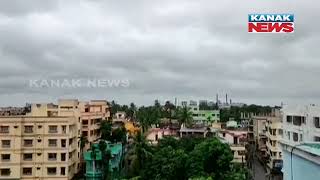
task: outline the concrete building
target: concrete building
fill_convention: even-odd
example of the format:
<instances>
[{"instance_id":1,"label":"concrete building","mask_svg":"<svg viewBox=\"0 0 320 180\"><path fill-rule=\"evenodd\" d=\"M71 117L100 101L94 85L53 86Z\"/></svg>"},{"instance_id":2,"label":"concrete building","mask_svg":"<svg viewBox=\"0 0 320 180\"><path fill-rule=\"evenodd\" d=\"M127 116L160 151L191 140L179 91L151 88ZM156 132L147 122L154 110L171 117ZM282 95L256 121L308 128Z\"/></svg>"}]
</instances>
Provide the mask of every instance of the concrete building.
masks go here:
<instances>
[{"instance_id":1,"label":"concrete building","mask_svg":"<svg viewBox=\"0 0 320 180\"><path fill-rule=\"evenodd\" d=\"M92 101L89 103L80 102L77 100L59 100L58 105L52 104L32 104L31 111L24 116L12 116L0 117L0 138L1 144L0 149L0 153L4 158L0 164L0 179L42 179L47 180L54 179L65 180L70 179L79 171L80 163L80 145L79 138L86 130L89 143L97 140L99 136L99 124L106 114L107 108L103 105L107 102L97 101ZM86 121L89 122L85 128Z\"/></svg>"},{"instance_id":2,"label":"concrete building","mask_svg":"<svg viewBox=\"0 0 320 180\"><path fill-rule=\"evenodd\" d=\"M283 166L282 170L283 174L283 179L286 180L292 179L295 180L318 180L320 176L320 144L318 143L305 143L298 145L294 145L293 147L291 143L284 143L282 144L283 156Z\"/></svg>"},{"instance_id":3,"label":"concrete building","mask_svg":"<svg viewBox=\"0 0 320 180\"><path fill-rule=\"evenodd\" d=\"M320 173L319 158L320 126L320 107L312 104L305 106L301 105L297 106L284 105L282 109L282 122L283 134L281 143L284 155L283 164L283 169L284 177L296 177L293 179L319 179Z\"/></svg>"},{"instance_id":4,"label":"concrete building","mask_svg":"<svg viewBox=\"0 0 320 180\"><path fill-rule=\"evenodd\" d=\"M78 172L80 155L78 143L78 119L75 117L57 117L30 116L26 117L23 116L19 117L0 117L0 139L1 143L0 150L1 157L0 168L0 179L6 180L11 179L44 179L48 180L55 179L67 180L72 178L74 174Z\"/></svg>"},{"instance_id":5,"label":"concrete building","mask_svg":"<svg viewBox=\"0 0 320 180\"><path fill-rule=\"evenodd\" d=\"M86 145L84 149L87 150L93 142L97 141L100 137L101 133L100 132L100 126L102 121L106 120L110 120L110 108L106 100L93 100L89 102L80 102L79 104L80 110L80 114L82 135L86 137L89 143Z\"/></svg>"},{"instance_id":6,"label":"concrete building","mask_svg":"<svg viewBox=\"0 0 320 180\"><path fill-rule=\"evenodd\" d=\"M276 175L277 174L281 174L282 162L282 152L280 144L280 142L282 138L283 131L282 130L282 116L279 109L273 109L271 115L267 117L266 126L266 133L267 139L266 143L267 151L267 173Z\"/></svg>"},{"instance_id":7,"label":"concrete building","mask_svg":"<svg viewBox=\"0 0 320 180\"><path fill-rule=\"evenodd\" d=\"M164 137L167 136L172 136L176 135L176 132L173 131L168 128L164 129L158 128L151 128L151 130L150 128L146 134L146 138L148 142L149 140L149 142L154 145L158 144L158 141Z\"/></svg>"},{"instance_id":8,"label":"concrete building","mask_svg":"<svg viewBox=\"0 0 320 180\"><path fill-rule=\"evenodd\" d=\"M253 133L255 145L255 150L260 160L264 162L267 161L267 149L266 144L267 140L266 131L267 127L266 126L268 116L254 116L252 117L253 123Z\"/></svg>"},{"instance_id":9,"label":"concrete building","mask_svg":"<svg viewBox=\"0 0 320 180\"><path fill-rule=\"evenodd\" d=\"M219 131L218 136L223 141L221 142L228 143L233 153L234 157L233 161L231 162L238 163L246 163L246 146L245 148L247 141L247 131L239 130L228 130L227 129Z\"/></svg>"},{"instance_id":10,"label":"concrete building","mask_svg":"<svg viewBox=\"0 0 320 180\"><path fill-rule=\"evenodd\" d=\"M299 144L303 142L320 142L320 106L313 105L303 106L291 106L285 105L282 110L283 116L283 122L282 124L284 132L283 137L283 141L285 141L290 143L294 145Z\"/></svg>"}]
</instances>

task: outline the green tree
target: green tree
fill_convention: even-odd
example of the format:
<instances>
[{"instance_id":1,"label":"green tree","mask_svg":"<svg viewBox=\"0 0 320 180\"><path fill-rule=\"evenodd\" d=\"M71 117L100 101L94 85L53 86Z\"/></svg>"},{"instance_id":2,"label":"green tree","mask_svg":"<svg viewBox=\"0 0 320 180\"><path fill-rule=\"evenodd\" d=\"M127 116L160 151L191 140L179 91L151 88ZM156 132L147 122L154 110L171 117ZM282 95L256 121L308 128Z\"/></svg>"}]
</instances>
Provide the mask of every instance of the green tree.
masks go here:
<instances>
[{"instance_id":1,"label":"green tree","mask_svg":"<svg viewBox=\"0 0 320 180\"><path fill-rule=\"evenodd\" d=\"M184 180L188 179L187 174L188 169L187 165L188 155L181 149L174 149L170 146L162 148L158 151L156 151L151 160L146 162L146 168L143 175L144 179L154 179L179 180Z\"/></svg>"},{"instance_id":2,"label":"green tree","mask_svg":"<svg viewBox=\"0 0 320 180\"><path fill-rule=\"evenodd\" d=\"M110 121L104 120L106 121L102 121L101 124L100 129L101 135L101 139L105 140L109 140L110 142L111 138L112 128L112 123Z\"/></svg>"},{"instance_id":3,"label":"green tree","mask_svg":"<svg viewBox=\"0 0 320 180\"><path fill-rule=\"evenodd\" d=\"M182 106L184 107L178 109L178 119L180 126L183 125L184 125L188 126L192 124L193 119L192 112L191 112L189 107L185 106Z\"/></svg>"},{"instance_id":4,"label":"green tree","mask_svg":"<svg viewBox=\"0 0 320 180\"><path fill-rule=\"evenodd\" d=\"M195 146L194 150L191 152L189 161L190 167L189 173L190 177L210 176L217 179L224 179L225 175L230 171L230 165L233 158L230 147L226 144L222 143L218 140L214 138L215 139L210 139L206 140L199 144Z\"/></svg>"}]
</instances>

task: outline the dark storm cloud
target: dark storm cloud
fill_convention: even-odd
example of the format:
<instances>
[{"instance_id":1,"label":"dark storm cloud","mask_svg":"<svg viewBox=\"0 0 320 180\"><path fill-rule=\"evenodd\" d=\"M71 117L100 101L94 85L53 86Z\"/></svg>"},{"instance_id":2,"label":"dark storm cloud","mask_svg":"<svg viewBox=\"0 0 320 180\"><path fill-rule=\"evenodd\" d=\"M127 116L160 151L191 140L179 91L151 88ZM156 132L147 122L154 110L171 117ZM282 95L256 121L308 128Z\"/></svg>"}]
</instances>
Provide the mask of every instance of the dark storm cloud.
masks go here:
<instances>
[{"instance_id":1,"label":"dark storm cloud","mask_svg":"<svg viewBox=\"0 0 320 180\"><path fill-rule=\"evenodd\" d=\"M214 99L216 93L229 93L237 101L278 104L282 101L310 103L320 100L320 86L317 82L317 78L320 74L320 53L317 47L320 41L319 24L314 23L320 16L316 9L320 2L310 1L254 1L247 0L239 2L231 1L211 1L207 0L193 1L154 1L142 0L133 2L114 0L105 1L99 0L64 1L15 1L0 1L0 104L6 105L15 104L22 104L26 101L54 101L59 98L68 97L83 99L115 99L125 103L132 101L139 103L152 103L154 99L172 99L177 96L179 99L204 98ZM295 34L247 34L247 13L296 13ZM34 79L64 79L66 78L129 79L131 85L127 88L69 88L64 89L54 88L35 89L28 87L28 81Z\"/></svg>"}]
</instances>

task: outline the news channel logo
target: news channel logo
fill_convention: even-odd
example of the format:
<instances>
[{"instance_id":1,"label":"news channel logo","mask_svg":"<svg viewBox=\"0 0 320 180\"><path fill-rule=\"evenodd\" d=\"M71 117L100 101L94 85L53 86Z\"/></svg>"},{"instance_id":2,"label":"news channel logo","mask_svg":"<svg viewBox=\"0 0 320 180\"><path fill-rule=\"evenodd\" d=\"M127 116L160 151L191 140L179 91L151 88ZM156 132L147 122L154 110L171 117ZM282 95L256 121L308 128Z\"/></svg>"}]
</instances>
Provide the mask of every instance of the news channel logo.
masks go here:
<instances>
[{"instance_id":1,"label":"news channel logo","mask_svg":"<svg viewBox=\"0 0 320 180\"><path fill-rule=\"evenodd\" d=\"M248 33L293 33L294 31L294 14L248 14Z\"/></svg>"}]
</instances>

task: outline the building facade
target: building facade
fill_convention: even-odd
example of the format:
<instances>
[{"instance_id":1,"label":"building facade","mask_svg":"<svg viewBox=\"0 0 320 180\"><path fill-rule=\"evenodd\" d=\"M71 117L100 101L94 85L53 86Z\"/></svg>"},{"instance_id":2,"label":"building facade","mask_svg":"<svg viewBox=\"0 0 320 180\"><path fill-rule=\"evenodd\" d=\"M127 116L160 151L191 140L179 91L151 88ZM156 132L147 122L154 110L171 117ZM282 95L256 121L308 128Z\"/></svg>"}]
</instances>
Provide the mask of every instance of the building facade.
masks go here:
<instances>
[{"instance_id":1,"label":"building facade","mask_svg":"<svg viewBox=\"0 0 320 180\"><path fill-rule=\"evenodd\" d=\"M80 157L78 145L78 130L77 121L79 120L74 117L51 117L33 116L25 117L0 117L0 140L1 144L0 149L1 158L0 165L0 179L8 180L9 179L44 179L48 180L53 179L71 179L78 171L79 157Z\"/></svg>"},{"instance_id":2,"label":"building facade","mask_svg":"<svg viewBox=\"0 0 320 180\"><path fill-rule=\"evenodd\" d=\"M235 163L246 163L246 153L247 135L248 131L238 130L221 130L218 134L219 138L223 141L222 142L229 144L230 147L232 151L234 157L232 162Z\"/></svg>"},{"instance_id":3,"label":"building facade","mask_svg":"<svg viewBox=\"0 0 320 180\"><path fill-rule=\"evenodd\" d=\"M58 105L52 104L32 104L31 111L24 116L4 116L0 117L0 153L3 158L0 162L0 179L42 179L46 180L55 179L70 179L80 170L80 135L86 135L89 143L97 140L100 136L99 130L101 121L108 117L108 109L106 101L92 101L89 103L81 102L72 99L70 100L59 100ZM87 127L85 126L87 120Z\"/></svg>"}]
</instances>

